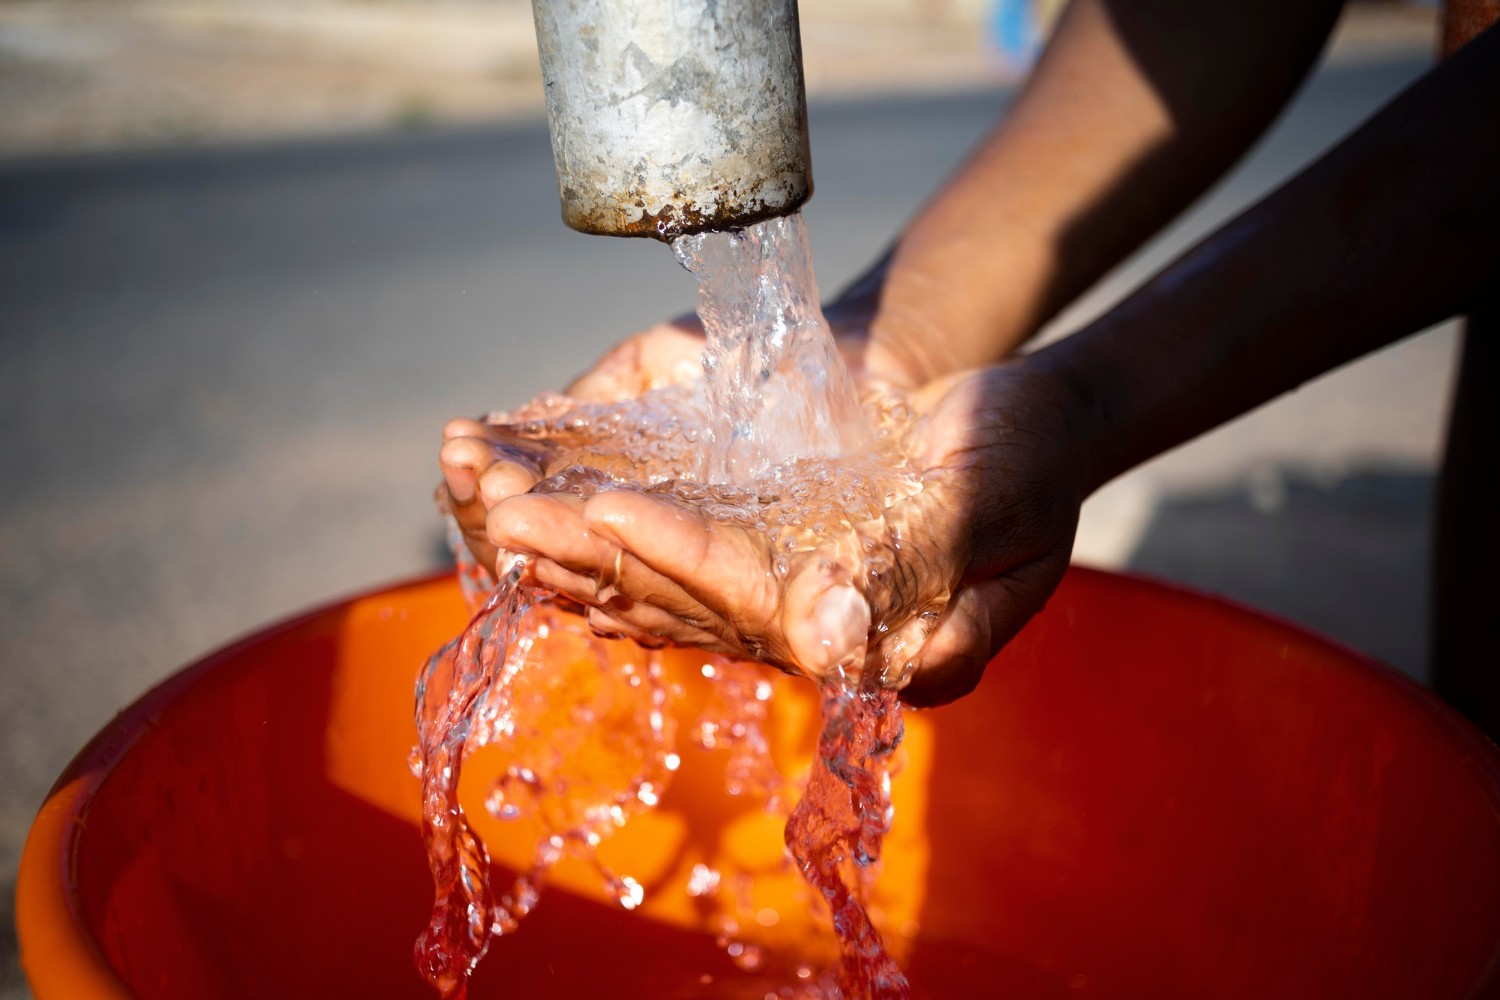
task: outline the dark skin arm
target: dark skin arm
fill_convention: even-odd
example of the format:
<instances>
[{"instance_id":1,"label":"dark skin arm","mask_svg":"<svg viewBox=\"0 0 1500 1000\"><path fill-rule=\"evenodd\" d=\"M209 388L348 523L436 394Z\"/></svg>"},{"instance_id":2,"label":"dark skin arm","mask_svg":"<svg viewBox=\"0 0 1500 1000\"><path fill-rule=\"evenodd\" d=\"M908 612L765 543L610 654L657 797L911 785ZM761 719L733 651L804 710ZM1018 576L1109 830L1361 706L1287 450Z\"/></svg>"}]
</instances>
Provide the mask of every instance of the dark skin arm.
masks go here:
<instances>
[{"instance_id":1,"label":"dark skin arm","mask_svg":"<svg viewBox=\"0 0 1500 1000\"><path fill-rule=\"evenodd\" d=\"M1444 318L1469 311L1500 281L1500 32L1491 30L1395 100L1364 127L1287 185L1206 240L1098 322L1033 357L1032 363L1070 378L1088 402L1097 428L1088 483L1092 489L1139 463L1342 364Z\"/></svg>"},{"instance_id":2,"label":"dark skin arm","mask_svg":"<svg viewBox=\"0 0 1500 1000\"><path fill-rule=\"evenodd\" d=\"M1173 0L1075 0L1063 14L1054 38L1012 110L901 234L892 252L830 307L830 317L847 325L868 325L877 367L904 369L917 384L956 370L999 361L1177 215L1221 176L1265 130L1313 65L1335 21L1343 0L1272 0L1202 3Z\"/></svg>"},{"instance_id":3,"label":"dark skin arm","mask_svg":"<svg viewBox=\"0 0 1500 1000\"><path fill-rule=\"evenodd\" d=\"M1114 310L1087 328L1019 362L974 376L989 383L976 410L1002 411L1009 427L1040 428L1057 424L1057 416L1033 410L1020 390L1059 385L1068 443L1038 434L1043 444L993 475L979 477L975 497L1003 496L999 509L1053 510L1053 553L1069 548L1076 500L1128 469L1348 361L1452 315L1473 311L1494 298L1500 264L1500 32L1494 28L1412 88L1322 160L1192 250ZM946 661L970 667L933 671L920 700L942 700L972 687L983 662L1044 603L1055 582L1015 555L1015 525L977 505L970 525L978 544L969 569L992 589L969 622L970 654Z\"/></svg>"}]
</instances>

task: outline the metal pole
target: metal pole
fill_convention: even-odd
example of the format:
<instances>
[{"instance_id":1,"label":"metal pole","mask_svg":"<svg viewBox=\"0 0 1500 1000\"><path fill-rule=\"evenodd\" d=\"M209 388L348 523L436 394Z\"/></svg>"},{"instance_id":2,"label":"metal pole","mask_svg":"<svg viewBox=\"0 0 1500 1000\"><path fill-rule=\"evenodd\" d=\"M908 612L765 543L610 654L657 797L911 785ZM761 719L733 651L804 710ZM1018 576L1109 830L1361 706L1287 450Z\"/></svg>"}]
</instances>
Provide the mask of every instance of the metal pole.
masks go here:
<instances>
[{"instance_id":1,"label":"metal pole","mask_svg":"<svg viewBox=\"0 0 1500 1000\"><path fill-rule=\"evenodd\" d=\"M570 227L589 233L669 239L686 233L739 227L796 210L812 193L796 0L532 0L564 220Z\"/></svg>"}]
</instances>

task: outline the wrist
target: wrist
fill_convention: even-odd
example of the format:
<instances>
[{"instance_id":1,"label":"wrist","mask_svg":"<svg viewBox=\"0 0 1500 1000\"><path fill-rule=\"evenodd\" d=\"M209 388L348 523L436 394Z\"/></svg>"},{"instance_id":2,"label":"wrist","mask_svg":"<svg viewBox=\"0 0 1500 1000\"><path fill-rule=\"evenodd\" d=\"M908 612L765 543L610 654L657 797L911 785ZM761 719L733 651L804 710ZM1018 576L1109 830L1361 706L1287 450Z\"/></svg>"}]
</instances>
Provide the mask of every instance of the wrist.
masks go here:
<instances>
[{"instance_id":1,"label":"wrist","mask_svg":"<svg viewBox=\"0 0 1500 1000\"><path fill-rule=\"evenodd\" d=\"M940 354L947 338L934 328L919 329L908 323L892 323L884 299L887 258L822 308L852 374L859 380L887 383L910 391L949 371L947 367L936 363L928 348L936 348Z\"/></svg>"},{"instance_id":2,"label":"wrist","mask_svg":"<svg viewBox=\"0 0 1500 1000\"><path fill-rule=\"evenodd\" d=\"M1018 363L1037 377L1050 383L1068 435L1078 459L1080 499L1086 498L1124 470L1117 468L1114 456L1115 422L1107 386L1100 384L1093 367L1076 354L1083 338L1075 335L1027 356Z\"/></svg>"}]
</instances>

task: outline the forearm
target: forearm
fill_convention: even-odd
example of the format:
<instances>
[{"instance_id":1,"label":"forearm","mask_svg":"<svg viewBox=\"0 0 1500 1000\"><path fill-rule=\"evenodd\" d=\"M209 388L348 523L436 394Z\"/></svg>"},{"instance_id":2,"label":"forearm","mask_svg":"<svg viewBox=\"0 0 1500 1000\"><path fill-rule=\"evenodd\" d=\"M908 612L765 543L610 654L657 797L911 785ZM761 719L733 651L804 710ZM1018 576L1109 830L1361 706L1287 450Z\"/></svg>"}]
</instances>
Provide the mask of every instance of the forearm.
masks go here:
<instances>
[{"instance_id":1,"label":"forearm","mask_svg":"<svg viewBox=\"0 0 1500 1000\"><path fill-rule=\"evenodd\" d=\"M1067 376L1089 402L1096 433L1089 484L1095 487L1137 464L1349 360L1468 308L1500 281L1500 32L1493 30L1420 82L1300 176L1206 240L1100 320L1027 361Z\"/></svg>"},{"instance_id":2,"label":"forearm","mask_svg":"<svg viewBox=\"0 0 1500 1000\"><path fill-rule=\"evenodd\" d=\"M1336 16L1341 0L1073 0L1034 75L1008 115L910 224L889 257L853 289L854 306L870 313L873 340L884 349L918 355L903 362L928 376L1003 358L1041 325L1184 208L1227 169L1267 126L1311 66Z\"/></svg>"}]
</instances>

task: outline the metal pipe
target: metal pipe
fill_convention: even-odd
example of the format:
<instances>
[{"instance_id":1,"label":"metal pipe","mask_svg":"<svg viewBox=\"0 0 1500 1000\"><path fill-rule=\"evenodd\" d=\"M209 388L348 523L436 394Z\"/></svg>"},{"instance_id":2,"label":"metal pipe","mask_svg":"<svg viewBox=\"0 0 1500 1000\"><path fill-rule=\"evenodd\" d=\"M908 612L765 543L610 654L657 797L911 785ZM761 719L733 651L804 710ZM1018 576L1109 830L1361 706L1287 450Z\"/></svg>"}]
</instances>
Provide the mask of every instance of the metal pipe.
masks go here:
<instances>
[{"instance_id":1,"label":"metal pipe","mask_svg":"<svg viewBox=\"0 0 1500 1000\"><path fill-rule=\"evenodd\" d=\"M671 239L686 233L735 228L795 211L812 193L796 0L532 0L564 221L572 228L589 233Z\"/></svg>"}]
</instances>

